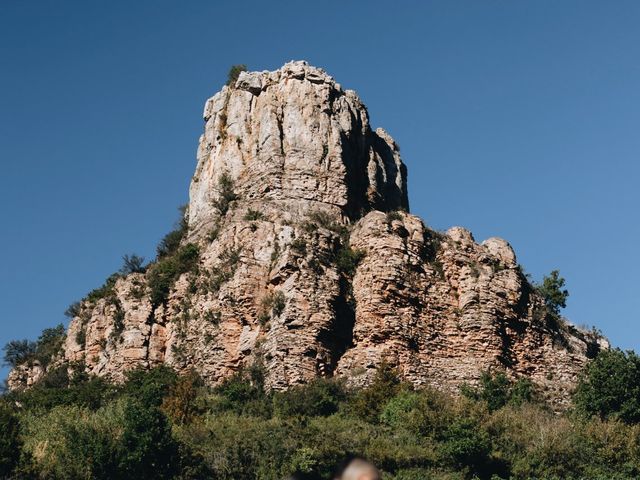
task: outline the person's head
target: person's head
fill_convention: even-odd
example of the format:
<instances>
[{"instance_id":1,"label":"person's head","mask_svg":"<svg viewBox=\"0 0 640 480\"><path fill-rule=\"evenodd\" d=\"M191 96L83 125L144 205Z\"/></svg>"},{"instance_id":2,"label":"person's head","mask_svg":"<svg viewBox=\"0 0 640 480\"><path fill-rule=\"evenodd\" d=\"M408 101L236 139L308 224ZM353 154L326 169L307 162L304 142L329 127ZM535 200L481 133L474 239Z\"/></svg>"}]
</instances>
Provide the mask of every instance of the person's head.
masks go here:
<instances>
[{"instance_id":1,"label":"person's head","mask_svg":"<svg viewBox=\"0 0 640 480\"><path fill-rule=\"evenodd\" d=\"M381 475L377 468L369 462L360 458L354 458L348 462L337 478L340 480L381 480Z\"/></svg>"}]
</instances>

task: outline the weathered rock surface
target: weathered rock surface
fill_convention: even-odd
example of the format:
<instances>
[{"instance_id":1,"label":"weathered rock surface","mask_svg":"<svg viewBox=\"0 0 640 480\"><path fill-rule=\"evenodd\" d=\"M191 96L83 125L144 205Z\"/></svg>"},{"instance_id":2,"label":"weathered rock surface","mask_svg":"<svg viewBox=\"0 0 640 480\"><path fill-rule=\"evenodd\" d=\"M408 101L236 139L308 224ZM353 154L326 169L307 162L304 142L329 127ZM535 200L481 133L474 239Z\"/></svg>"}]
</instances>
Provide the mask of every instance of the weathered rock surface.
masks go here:
<instances>
[{"instance_id":1,"label":"weathered rock surface","mask_svg":"<svg viewBox=\"0 0 640 480\"><path fill-rule=\"evenodd\" d=\"M408 212L405 169L394 141L384 130L372 131L365 107L353 91L345 90L323 71L302 62L291 62L275 72L243 72L235 83L207 101L204 112L205 128L198 149L198 164L191 184L187 234L183 240L199 246L198 267L178 277L166 300L153 305L148 275L136 273L119 279L104 298L84 302L80 314L71 322L62 355L54 364L82 365L88 372L121 381L126 370L166 363L179 370L196 369L211 385L256 361L264 364L268 386L281 389L320 376L342 375L354 384L367 384L382 359L392 362L409 382L454 391L464 382L474 383L485 369L501 369L514 378L526 375L557 405L564 404L581 368L598 348L606 347L603 340L563 323L550 322L543 303L520 270L510 244L494 237L478 245L469 231L456 226L444 234L433 231ZM19 366L8 379L12 388L28 387L43 374L42 366Z\"/></svg>"},{"instance_id":2,"label":"weathered rock surface","mask_svg":"<svg viewBox=\"0 0 640 480\"><path fill-rule=\"evenodd\" d=\"M227 174L234 180L236 192L245 204L261 205L266 201L299 217L312 208L321 206L354 221L371 209L385 210L407 209L406 172L395 143L384 130L371 131L366 109L355 92L344 89L323 71L302 62L291 62L275 72L242 72L234 88L226 86L206 103L204 111L205 130L200 139L197 168L190 187L189 224L192 238L218 220L218 212L210 206L221 196L218 182L221 175Z\"/></svg>"}]
</instances>

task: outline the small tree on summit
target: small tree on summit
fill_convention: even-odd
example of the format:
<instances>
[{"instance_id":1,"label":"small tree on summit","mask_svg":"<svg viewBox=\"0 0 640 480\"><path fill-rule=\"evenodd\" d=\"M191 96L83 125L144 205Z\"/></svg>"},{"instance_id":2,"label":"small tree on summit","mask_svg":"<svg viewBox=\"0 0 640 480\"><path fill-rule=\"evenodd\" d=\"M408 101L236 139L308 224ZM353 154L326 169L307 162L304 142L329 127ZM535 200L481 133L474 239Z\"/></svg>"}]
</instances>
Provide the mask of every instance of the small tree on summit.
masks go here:
<instances>
[{"instance_id":1,"label":"small tree on summit","mask_svg":"<svg viewBox=\"0 0 640 480\"><path fill-rule=\"evenodd\" d=\"M247 71L247 66L243 64L239 64L237 65L233 65L230 69L228 73L228 76L226 84L228 86L233 86L237 80L241 72L246 71Z\"/></svg>"}]
</instances>

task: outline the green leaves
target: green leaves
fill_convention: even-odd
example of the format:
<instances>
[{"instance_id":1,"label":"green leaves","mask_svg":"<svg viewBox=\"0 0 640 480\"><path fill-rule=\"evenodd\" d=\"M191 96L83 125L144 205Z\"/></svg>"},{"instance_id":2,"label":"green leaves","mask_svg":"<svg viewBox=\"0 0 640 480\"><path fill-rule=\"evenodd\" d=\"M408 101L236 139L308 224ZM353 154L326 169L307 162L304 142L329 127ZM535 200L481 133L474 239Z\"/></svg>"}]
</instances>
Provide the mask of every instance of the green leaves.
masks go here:
<instances>
[{"instance_id":1,"label":"green leaves","mask_svg":"<svg viewBox=\"0 0 640 480\"><path fill-rule=\"evenodd\" d=\"M537 292L543 297L549 313L557 317L560 313L560 309L566 307L566 301L569 295L568 290L564 289L565 279L559 276L559 270L553 270L549 276L544 276L542 284L537 285L536 288Z\"/></svg>"},{"instance_id":2,"label":"green leaves","mask_svg":"<svg viewBox=\"0 0 640 480\"><path fill-rule=\"evenodd\" d=\"M236 64L231 67L228 73L226 85L229 86L234 86L241 72L247 71L247 66L244 64Z\"/></svg>"},{"instance_id":3,"label":"green leaves","mask_svg":"<svg viewBox=\"0 0 640 480\"><path fill-rule=\"evenodd\" d=\"M596 416L602 419L619 419L626 423L640 423L640 357L632 351L623 352L619 349L601 351L596 358L587 365L585 372L579 383L574 399L577 410L587 416Z\"/></svg>"},{"instance_id":4,"label":"green leaves","mask_svg":"<svg viewBox=\"0 0 640 480\"><path fill-rule=\"evenodd\" d=\"M7 343L4 348L4 356L3 360L6 365L14 367L20 364L37 360L44 366L47 366L54 356L59 353L65 338L65 330L63 325L59 323L56 327L44 329L36 342L25 340L14 340Z\"/></svg>"},{"instance_id":5,"label":"green leaves","mask_svg":"<svg viewBox=\"0 0 640 480\"><path fill-rule=\"evenodd\" d=\"M197 270L199 258L199 248L193 244L186 244L178 249L175 253L170 256L162 258L150 267L147 273L148 285L151 290L151 304L158 305L162 303L166 300L170 290L174 283L181 274Z\"/></svg>"}]
</instances>

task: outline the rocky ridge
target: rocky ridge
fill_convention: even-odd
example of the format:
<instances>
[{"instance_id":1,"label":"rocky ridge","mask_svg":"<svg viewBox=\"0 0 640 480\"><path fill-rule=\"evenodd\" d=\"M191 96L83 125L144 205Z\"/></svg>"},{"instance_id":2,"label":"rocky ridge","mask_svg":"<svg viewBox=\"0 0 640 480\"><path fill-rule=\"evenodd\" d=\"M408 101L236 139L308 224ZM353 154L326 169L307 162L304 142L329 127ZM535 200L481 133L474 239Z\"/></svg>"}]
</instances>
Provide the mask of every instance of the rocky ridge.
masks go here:
<instances>
[{"instance_id":1,"label":"rocky ridge","mask_svg":"<svg viewBox=\"0 0 640 480\"><path fill-rule=\"evenodd\" d=\"M411 383L456 391L463 382L476 383L482 371L500 369L513 378L527 376L555 405L564 405L582 367L606 342L597 336L549 318L543 301L521 272L510 244L495 237L478 244L469 231L456 226L445 233L435 232L408 211L406 172L397 144L383 129L372 130L366 109L355 92L344 89L322 70L301 62L292 62L273 72L245 72L205 103L203 128L180 247L146 271L112 278L99 293L84 300L70 325L61 355L51 364L82 368L90 373L121 381L127 369L167 364L182 372L193 368L211 385L256 362L263 365L268 387L282 389L321 376L342 375L352 384L366 384L382 360L390 361ZM44 365L32 364L16 367L8 377L11 389L31 385L45 373ZM170 282L158 296L158 279Z\"/></svg>"}]
</instances>

